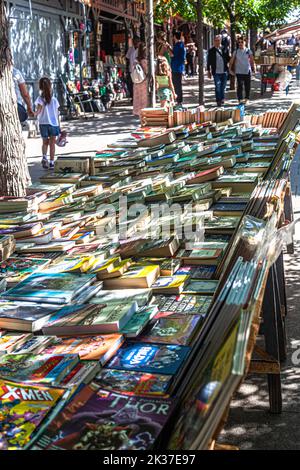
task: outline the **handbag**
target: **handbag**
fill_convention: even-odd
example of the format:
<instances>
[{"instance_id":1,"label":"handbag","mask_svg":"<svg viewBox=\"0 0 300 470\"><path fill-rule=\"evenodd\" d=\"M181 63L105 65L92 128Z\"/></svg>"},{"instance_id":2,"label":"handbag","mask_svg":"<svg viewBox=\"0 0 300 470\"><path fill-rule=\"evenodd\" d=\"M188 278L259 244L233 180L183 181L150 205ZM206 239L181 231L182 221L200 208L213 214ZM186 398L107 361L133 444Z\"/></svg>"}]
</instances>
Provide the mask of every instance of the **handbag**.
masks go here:
<instances>
[{"instance_id":1,"label":"handbag","mask_svg":"<svg viewBox=\"0 0 300 470\"><path fill-rule=\"evenodd\" d=\"M146 78L145 72L144 71L140 64L138 62L134 64L131 74L131 78L133 83L138 84L143 82Z\"/></svg>"},{"instance_id":2,"label":"handbag","mask_svg":"<svg viewBox=\"0 0 300 470\"><path fill-rule=\"evenodd\" d=\"M18 116L21 123L24 123L28 118L28 114L25 108L22 104L18 103L17 102L18 110Z\"/></svg>"}]
</instances>

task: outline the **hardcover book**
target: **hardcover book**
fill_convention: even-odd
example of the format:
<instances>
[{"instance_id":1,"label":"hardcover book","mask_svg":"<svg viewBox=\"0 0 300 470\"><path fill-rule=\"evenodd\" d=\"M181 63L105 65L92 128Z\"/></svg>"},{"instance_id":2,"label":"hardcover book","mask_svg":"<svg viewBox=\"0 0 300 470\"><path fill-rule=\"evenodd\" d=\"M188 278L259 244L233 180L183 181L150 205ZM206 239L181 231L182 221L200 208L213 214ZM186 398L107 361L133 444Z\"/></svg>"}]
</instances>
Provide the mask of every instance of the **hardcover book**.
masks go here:
<instances>
[{"instance_id":1,"label":"hardcover book","mask_svg":"<svg viewBox=\"0 0 300 470\"><path fill-rule=\"evenodd\" d=\"M215 291L217 288L219 281L209 280L202 280L192 279L187 282L187 283L184 289L184 293L189 294L200 294L213 295Z\"/></svg>"},{"instance_id":2,"label":"hardcover book","mask_svg":"<svg viewBox=\"0 0 300 470\"><path fill-rule=\"evenodd\" d=\"M166 375L176 375L190 352L190 348L186 346L170 345L140 343L127 343L120 348L116 355L110 360L106 367L112 369L130 370L151 373L156 373Z\"/></svg>"}]
</instances>

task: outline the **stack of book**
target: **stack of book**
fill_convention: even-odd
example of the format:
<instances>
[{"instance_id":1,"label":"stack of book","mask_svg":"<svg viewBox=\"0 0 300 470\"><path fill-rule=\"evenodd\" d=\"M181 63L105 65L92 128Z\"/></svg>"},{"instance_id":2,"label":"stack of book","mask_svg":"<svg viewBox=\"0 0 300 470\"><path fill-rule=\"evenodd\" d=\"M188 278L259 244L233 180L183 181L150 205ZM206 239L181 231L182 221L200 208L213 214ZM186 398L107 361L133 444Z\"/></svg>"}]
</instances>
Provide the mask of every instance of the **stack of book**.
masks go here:
<instances>
[{"instance_id":1,"label":"stack of book","mask_svg":"<svg viewBox=\"0 0 300 470\"><path fill-rule=\"evenodd\" d=\"M264 236L274 230L274 217L279 224L288 170L299 139L297 128L299 114L296 105L287 115L277 134L243 122L234 122L234 109L212 110L205 124L180 125L167 130L164 122L161 128L138 129L130 138L120 140L90 155L74 155L58 159L55 172L45 173L40 184L31 185L25 198L1 198L0 210L0 396L5 412L2 440L4 449L149 449L166 445L177 448L205 448L216 429L231 395L244 373L244 361L254 304L261 291L268 266L265 262L268 244ZM164 111L157 109L157 122L165 117ZM16 392L10 401L7 397L12 386ZM173 423L179 398L179 418ZM18 421L12 419L11 410L18 413ZM144 116L154 116L153 110L146 110Z\"/></svg>"}]
</instances>

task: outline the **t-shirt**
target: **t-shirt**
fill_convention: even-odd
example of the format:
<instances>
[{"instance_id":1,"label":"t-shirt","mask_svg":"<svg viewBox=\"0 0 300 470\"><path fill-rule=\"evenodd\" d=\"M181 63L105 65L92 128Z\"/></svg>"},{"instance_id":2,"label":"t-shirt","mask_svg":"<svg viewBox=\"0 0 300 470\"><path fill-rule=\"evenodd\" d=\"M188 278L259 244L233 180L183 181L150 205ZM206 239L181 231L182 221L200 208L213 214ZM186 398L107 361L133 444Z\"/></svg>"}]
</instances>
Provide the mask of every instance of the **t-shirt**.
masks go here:
<instances>
[{"instance_id":1,"label":"t-shirt","mask_svg":"<svg viewBox=\"0 0 300 470\"><path fill-rule=\"evenodd\" d=\"M216 49L216 73L221 74L225 73L224 66L224 62L222 49L220 48Z\"/></svg>"},{"instance_id":2,"label":"t-shirt","mask_svg":"<svg viewBox=\"0 0 300 470\"><path fill-rule=\"evenodd\" d=\"M39 124L43 125L46 124L46 125L59 126L58 112L59 104L58 100L54 97L53 96L49 104L46 104L43 98L40 95L35 102L35 105L41 105L43 108L37 117Z\"/></svg>"},{"instance_id":3,"label":"t-shirt","mask_svg":"<svg viewBox=\"0 0 300 470\"><path fill-rule=\"evenodd\" d=\"M238 48L234 53L235 61L235 73L238 74L245 74L247 75L251 70L251 66L249 60L249 59L252 54L252 52L247 48L242 49Z\"/></svg>"},{"instance_id":4,"label":"t-shirt","mask_svg":"<svg viewBox=\"0 0 300 470\"><path fill-rule=\"evenodd\" d=\"M126 56L127 59L129 59L130 66L129 67L131 72L133 71L133 67L136 61L138 49L135 49L132 45L128 50Z\"/></svg>"},{"instance_id":5,"label":"t-shirt","mask_svg":"<svg viewBox=\"0 0 300 470\"><path fill-rule=\"evenodd\" d=\"M185 63L186 53L185 49L184 44L182 41L178 41L174 46L173 51L173 56L171 60L171 67L173 72L176 72L183 73L185 68Z\"/></svg>"},{"instance_id":6,"label":"t-shirt","mask_svg":"<svg viewBox=\"0 0 300 470\"><path fill-rule=\"evenodd\" d=\"M13 77L14 85L18 103L23 104L23 100L21 94L19 86L20 84L24 84L25 82L24 78L22 74L18 69L14 68L13 69Z\"/></svg>"}]
</instances>

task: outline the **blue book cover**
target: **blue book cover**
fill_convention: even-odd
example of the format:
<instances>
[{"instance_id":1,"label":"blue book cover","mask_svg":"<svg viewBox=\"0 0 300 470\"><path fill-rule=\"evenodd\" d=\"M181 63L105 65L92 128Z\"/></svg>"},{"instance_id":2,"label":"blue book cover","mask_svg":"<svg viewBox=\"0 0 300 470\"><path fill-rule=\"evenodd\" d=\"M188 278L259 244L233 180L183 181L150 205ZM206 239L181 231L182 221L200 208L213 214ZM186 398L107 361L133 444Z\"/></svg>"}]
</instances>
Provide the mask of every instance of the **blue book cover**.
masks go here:
<instances>
[{"instance_id":1,"label":"blue book cover","mask_svg":"<svg viewBox=\"0 0 300 470\"><path fill-rule=\"evenodd\" d=\"M105 367L113 369L139 371L149 373L155 373L169 375L175 375L179 370L186 359L190 351L190 347L186 346L157 344L140 343L136 344L132 343L128 343L121 348Z\"/></svg>"},{"instance_id":2,"label":"blue book cover","mask_svg":"<svg viewBox=\"0 0 300 470\"><path fill-rule=\"evenodd\" d=\"M14 287L3 294L4 298L20 300L41 301L48 303L68 303L83 289L92 283L95 278L94 275L85 274L84 276L77 275L69 273L56 273L50 274L41 273L31 275L27 278L19 283Z\"/></svg>"}]
</instances>

